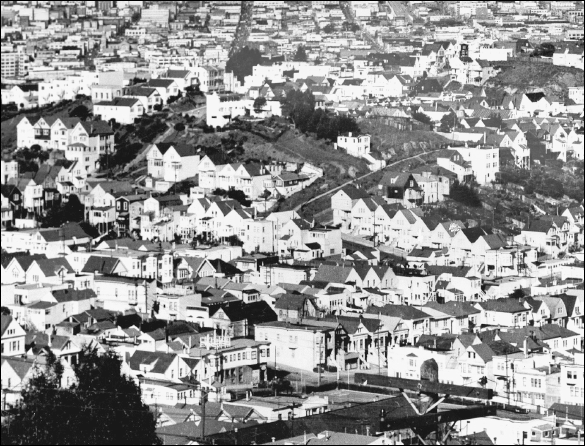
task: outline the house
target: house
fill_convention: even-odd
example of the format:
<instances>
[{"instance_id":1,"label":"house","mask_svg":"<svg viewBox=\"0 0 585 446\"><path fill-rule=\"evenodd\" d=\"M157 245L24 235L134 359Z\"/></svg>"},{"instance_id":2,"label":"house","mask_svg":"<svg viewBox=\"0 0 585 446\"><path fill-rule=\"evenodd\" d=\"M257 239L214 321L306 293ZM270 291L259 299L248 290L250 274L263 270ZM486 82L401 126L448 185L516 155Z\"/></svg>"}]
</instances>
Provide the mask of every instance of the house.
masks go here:
<instances>
[{"instance_id":1,"label":"house","mask_svg":"<svg viewBox=\"0 0 585 446\"><path fill-rule=\"evenodd\" d=\"M172 80L176 83L179 91L184 92L186 88L197 84L197 77L195 73L189 70L178 70L170 69L160 77L163 79L167 79Z\"/></svg>"},{"instance_id":2,"label":"house","mask_svg":"<svg viewBox=\"0 0 585 446\"><path fill-rule=\"evenodd\" d=\"M141 117L145 112L144 108L139 99L121 97L108 101L98 102L93 105L93 110L94 116L98 116L105 121L113 120L120 124L133 124L136 118Z\"/></svg>"},{"instance_id":3,"label":"house","mask_svg":"<svg viewBox=\"0 0 585 446\"><path fill-rule=\"evenodd\" d=\"M334 359L338 350L335 343L335 329L327 327L317 327L313 325L297 324L292 324L282 321L257 324L255 336L256 341L265 341L270 340L270 345L272 352L270 356L279 364L304 370L311 371L319 365L335 364Z\"/></svg>"},{"instance_id":4,"label":"house","mask_svg":"<svg viewBox=\"0 0 585 446\"><path fill-rule=\"evenodd\" d=\"M430 324L431 316L413 306L405 305L394 305L390 304L382 307L370 306L364 312L374 315L378 315L381 320L386 324L391 324L396 326L398 331L404 330L405 333L399 338L397 332L390 332L393 338L392 344L406 343L415 344L421 335L430 333ZM401 322L397 325L391 323L393 318L398 318Z\"/></svg>"},{"instance_id":5,"label":"house","mask_svg":"<svg viewBox=\"0 0 585 446\"><path fill-rule=\"evenodd\" d=\"M154 178L163 180L172 183L179 182L197 175L199 164L201 157L195 147L184 144L170 143L164 143L159 143L153 144L146 150L146 157L148 164L148 174Z\"/></svg>"},{"instance_id":6,"label":"house","mask_svg":"<svg viewBox=\"0 0 585 446\"><path fill-rule=\"evenodd\" d=\"M253 337L255 333L255 328L257 324L265 322L272 322L278 320L277 313L264 301L247 303L242 301L241 304L231 304L221 307L210 316L216 328L224 330L227 335L231 337Z\"/></svg>"},{"instance_id":7,"label":"house","mask_svg":"<svg viewBox=\"0 0 585 446\"><path fill-rule=\"evenodd\" d=\"M177 83L174 79L162 78L156 79L150 79L144 86L147 88L152 88L156 90L160 96L161 101L163 104L167 104L170 97L173 96L178 96L179 87Z\"/></svg>"},{"instance_id":8,"label":"house","mask_svg":"<svg viewBox=\"0 0 585 446\"><path fill-rule=\"evenodd\" d=\"M514 328L527 326L530 319L531 308L527 302L522 300L510 298L489 300L485 302L479 302L474 305L482 313L478 318L478 324L485 326L497 326Z\"/></svg>"},{"instance_id":9,"label":"house","mask_svg":"<svg viewBox=\"0 0 585 446\"><path fill-rule=\"evenodd\" d=\"M562 252L567 252L569 245L569 238L570 224L568 218L561 216L544 216L537 220L531 221L529 225L521 230L521 234L515 237L516 242L535 247L540 251L552 256L556 257Z\"/></svg>"},{"instance_id":10,"label":"house","mask_svg":"<svg viewBox=\"0 0 585 446\"><path fill-rule=\"evenodd\" d=\"M1 344L2 356L17 356L24 355L25 351L25 340L26 332L10 315L1 314Z\"/></svg>"},{"instance_id":11,"label":"house","mask_svg":"<svg viewBox=\"0 0 585 446\"><path fill-rule=\"evenodd\" d=\"M351 213L356 200L361 199L369 198L368 193L351 185L344 187L333 195L331 198L331 207L333 211L333 221L334 225L342 224L342 229L347 230L351 223Z\"/></svg>"},{"instance_id":12,"label":"house","mask_svg":"<svg viewBox=\"0 0 585 446\"><path fill-rule=\"evenodd\" d=\"M174 382L181 382L181 378L190 377L190 368L183 358L173 353L153 352L136 350L128 360L128 364L132 374L136 377Z\"/></svg>"},{"instance_id":13,"label":"house","mask_svg":"<svg viewBox=\"0 0 585 446\"><path fill-rule=\"evenodd\" d=\"M144 113L150 114L154 112L157 105L162 105L162 101L161 96L157 89L140 86L134 87L128 87L124 89L124 93L123 98L133 98L138 100L142 106Z\"/></svg>"},{"instance_id":14,"label":"house","mask_svg":"<svg viewBox=\"0 0 585 446\"><path fill-rule=\"evenodd\" d=\"M337 139L336 149L344 149L348 154L353 156L360 159L371 152L370 143L370 135L358 135L354 136L351 132L339 135Z\"/></svg>"},{"instance_id":15,"label":"house","mask_svg":"<svg viewBox=\"0 0 585 446\"><path fill-rule=\"evenodd\" d=\"M284 294L279 296L275 304L274 309L278 317L278 321L297 321L301 322L304 318L311 317L317 317L320 313L314 298L310 296L299 294Z\"/></svg>"}]
</instances>

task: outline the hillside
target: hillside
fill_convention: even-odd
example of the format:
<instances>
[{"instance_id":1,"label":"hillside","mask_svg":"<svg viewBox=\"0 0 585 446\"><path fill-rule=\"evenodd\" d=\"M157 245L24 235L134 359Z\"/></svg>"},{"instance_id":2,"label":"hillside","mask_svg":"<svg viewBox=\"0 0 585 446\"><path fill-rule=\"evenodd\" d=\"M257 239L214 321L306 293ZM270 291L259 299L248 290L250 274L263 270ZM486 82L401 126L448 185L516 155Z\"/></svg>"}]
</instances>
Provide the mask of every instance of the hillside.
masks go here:
<instances>
[{"instance_id":1,"label":"hillside","mask_svg":"<svg viewBox=\"0 0 585 446\"><path fill-rule=\"evenodd\" d=\"M584 78L583 71L575 68L555 66L551 64L531 62L533 63L519 62L513 65L507 66L501 66L502 70L496 77L489 79L485 86L504 89L509 93L524 92L528 92L536 90L543 90L546 94L550 94L565 97L567 87L582 86L584 82Z\"/></svg>"}]
</instances>

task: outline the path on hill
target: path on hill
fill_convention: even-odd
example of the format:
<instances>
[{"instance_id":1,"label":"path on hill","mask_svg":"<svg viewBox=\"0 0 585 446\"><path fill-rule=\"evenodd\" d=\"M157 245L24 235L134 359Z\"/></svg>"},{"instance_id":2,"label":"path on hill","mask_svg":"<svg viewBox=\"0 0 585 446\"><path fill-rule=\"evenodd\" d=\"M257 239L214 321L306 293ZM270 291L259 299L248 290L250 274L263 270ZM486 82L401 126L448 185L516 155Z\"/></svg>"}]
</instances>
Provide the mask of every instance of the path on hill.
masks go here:
<instances>
[{"instance_id":1,"label":"path on hill","mask_svg":"<svg viewBox=\"0 0 585 446\"><path fill-rule=\"evenodd\" d=\"M380 171L373 171L352 180L346 182L339 186L329 190L311 199L306 202L301 204L293 209L298 212L301 208L301 207L311 203L319 199L327 196L341 189L346 186L354 183L370 176ZM421 154L416 154L418 155L411 156L387 165L382 171L397 165L403 162L417 158L421 156ZM441 149L436 150L425 153L427 155L441 151Z\"/></svg>"},{"instance_id":2,"label":"path on hill","mask_svg":"<svg viewBox=\"0 0 585 446\"><path fill-rule=\"evenodd\" d=\"M149 144L145 144L145 146L133 160L125 166L123 172L125 173L129 173L131 168L138 164L139 162L143 160L146 156L147 151L150 146L152 144L156 144L161 142L165 140L175 129L171 126L162 134L156 137L151 144Z\"/></svg>"}]
</instances>

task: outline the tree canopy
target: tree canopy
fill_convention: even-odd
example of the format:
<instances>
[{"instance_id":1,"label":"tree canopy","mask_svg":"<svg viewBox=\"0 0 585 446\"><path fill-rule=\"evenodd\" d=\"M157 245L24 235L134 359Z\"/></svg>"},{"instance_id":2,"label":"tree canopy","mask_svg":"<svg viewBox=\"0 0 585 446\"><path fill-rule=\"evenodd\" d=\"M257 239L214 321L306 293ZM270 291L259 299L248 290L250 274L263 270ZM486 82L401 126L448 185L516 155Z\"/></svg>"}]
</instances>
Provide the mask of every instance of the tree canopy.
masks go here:
<instances>
[{"instance_id":1,"label":"tree canopy","mask_svg":"<svg viewBox=\"0 0 585 446\"><path fill-rule=\"evenodd\" d=\"M71 194L67 202L62 206L50 209L49 210L43 220L43 226L52 228L61 226L62 224L70 222L80 222L84 220L85 215L85 210L84 206L80 201L77 195Z\"/></svg>"},{"instance_id":2,"label":"tree canopy","mask_svg":"<svg viewBox=\"0 0 585 446\"><path fill-rule=\"evenodd\" d=\"M431 118L427 115L421 112L414 112L413 114L412 112L412 117L418 121L423 123L425 124L429 124L429 126L432 122Z\"/></svg>"},{"instance_id":3,"label":"tree canopy","mask_svg":"<svg viewBox=\"0 0 585 446\"><path fill-rule=\"evenodd\" d=\"M48 355L46 365L30 380L29 384L22 394L22 405L8 424L2 424L2 444L71 444L80 445L113 444L127 445L134 444L162 444L155 432L156 424L155 416L141 400L141 390L133 380L121 374L121 360L112 352L100 355L93 350L87 348L82 351L78 364L73 366L76 382L70 389L61 388L64 370L61 363L52 352Z\"/></svg>"},{"instance_id":4,"label":"tree canopy","mask_svg":"<svg viewBox=\"0 0 585 446\"><path fill-rule=\"evenodd\" d=\"M331 141L336 141L339 133L351 132L356 135L360 135L360 129L358 124L353 118L344 116L336 116L321 109L315 109L315 98L310 90L303 92L292 90L288 92L284 106L284 110L286 114L293 122L298 129L304 133L315 133L319 139L327 139Z\"/></svg>"},{"instance_id":5,"label":"tree canopy","mask_svg":"<svg viewBox=\"0 0 585 446\"><path fill-rule=\"evenodd\" d=\"M456 114L452 111L451 112L443 116L440 122L439 132L447 133L453 130L456 126L458 122L458 119Z\"/></svg>"},{"instance_id":6,"label":"tree canopy","mask_svg":"<svg viewBox=\"0 0 585 446\"><path fill-rule=\"evenodd\" d=\"M263 107L266 105L267 101L265 97L259 96L254 100L253 107L254 109L258 114L261 110L262 112Z\"/></svg>"},{"instance_id":7,"label":"tree canopy","mask_svg":"<svg viewBox=\"0 0 585 446\"><path fill-rule=\"evenodd\" d=\"M306 62L308 58L305 47L303 45L299 45L293 59L293 61L300 62Z\"/></svg>"},{"instance_id":8,"label":"tree canopy","mask_svg":"<svg viewBox=\"0 0 585 446\"><path fill-rule=\"evenodd\" d=\"M85 106L84 105L80 105L76 107L69 113L70 118L71 117L77 117L82 120L86 120L89 117L90 113L89 109Z\"/></svg>"},{"instance_id":9,"label":"tree canopy","mask_svg":"<svg viewBox=\"0 0 585 446\"><path fill-rule=\"evenodd\" d=\"M227 62L226 67L226 72L233 72L235 76L240 82L244 82L244 78L252 74L253 72L253 67L260 64L262 60L262 55L260 51L256 49L251 49L246 46L232 55Z\"/></svg>"}]
</instances>

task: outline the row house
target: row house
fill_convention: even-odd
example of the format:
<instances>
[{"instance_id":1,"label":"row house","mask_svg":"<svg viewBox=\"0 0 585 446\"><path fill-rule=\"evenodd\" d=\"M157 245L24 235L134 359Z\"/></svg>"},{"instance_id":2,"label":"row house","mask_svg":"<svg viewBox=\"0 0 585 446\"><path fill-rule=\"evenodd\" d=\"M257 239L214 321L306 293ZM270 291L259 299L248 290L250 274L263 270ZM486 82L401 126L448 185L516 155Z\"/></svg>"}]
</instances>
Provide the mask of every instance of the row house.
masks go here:
<instances>
[{"instance_id":1,"label":"row house","mask_svg":"<svg viewBox=\"0 0 585 446\"><path fill-rule=\"evenodd\" d=\"M295 251L299 251L306 250L307 245L314 245L314 247L320 255L317 257L326 257L338 255L342 254L342 244L341 231L337 229L322 227L316 227L304 220L292 220L282 226L280 233L282 235L278 241L278 253L281 258L292 256L294 257Z\"/></svg>"},{"instance_id":2,"label":"row house","mask_svg":"<svg viewBox=\"0 0 585 446\"><path fill-rule=\"evenodd\" d=\"M531 221L529 225L522 230L520 235L515 237L516 242L535 247L540 252L556 257L562 252L567 252L569 245L571 224L567 218L562 216L544 216L537 220Z\"/></svg>"},{"instance_id":3,"label":"row house","mask_svg":"<svg viewBox=\"0 0 585 446\"><path fill-rule=\"evenodd\" d=\"M160 179L172 183L179 182L191 177L197 176L201 156L197 152L197 148L183 144L169 143L157 143L152 145L147 149L146 156L148 167L148 175L156 179Z\"/></svg>"},{"instance_id":4,"label":"row house","mask_svg":"<svg viewBox=\"0 0 585 446\"><path fill-rule=\"evenodd\" d=\"M341 230L346 231L351 226L352 212L354 206L357 200L369 198L369 194L366 192L351 185L344 187L333 195L331 198L331 207L333 211L333 224L337 225L341 224Z\"/></svg>"},{"instance_id":5,"label":"row house","mask_svg":"<svg viewBox=\"0 0 585 446\"><path fill-rule=\"evenodd\" d=\"M199 186L206 192L211 192L217 189L230 190L240 190L245 193L248 198L255 200L266 190L266 186L272 185L272 175L265 166L254 164L232 164L216 165L208 157L204 157L201 161L199 167Z\"/></svg>"}]
</instances>

